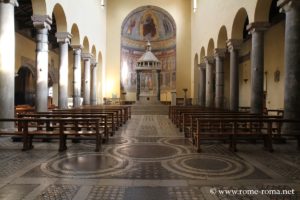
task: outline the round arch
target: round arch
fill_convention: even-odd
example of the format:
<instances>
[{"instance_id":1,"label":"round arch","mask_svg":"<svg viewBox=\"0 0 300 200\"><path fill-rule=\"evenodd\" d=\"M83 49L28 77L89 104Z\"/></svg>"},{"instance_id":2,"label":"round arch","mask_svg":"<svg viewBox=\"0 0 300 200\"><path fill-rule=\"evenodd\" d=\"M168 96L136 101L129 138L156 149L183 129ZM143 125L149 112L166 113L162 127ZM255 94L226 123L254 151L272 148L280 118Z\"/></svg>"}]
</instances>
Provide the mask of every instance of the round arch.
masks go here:
<instances>
[{"instance_id":1,"label":"round arch","mask_svg":"<svg viewBox=\"0 0 300 200\"><path fill-rule=\"evenodd\" d=\"M36 77L34 73L35 72L34 68L30 65L22 65L18 70L17 75L15 78L15 105L27 105L34 106L35 104L35 87Z\"/></svg>"},{"instance_id":2,"label":"round arch","mask_svg":"<svg viewBox=\"0 0 300 200\"><path fill-rule=\"evenodd\" d=\"M214 55L214 51L215 47L213 39L210 39L208 45L207 52L207 56L213 56Z\"/></svg>"},{"instance_id":3,"label":"round arch","mask_svg":"<svg viewBox=\"0 0 300 200\"><path fill-rule=\"evenodd\" d=\"M33 15L46 15L47 13L47 11L46 0L31 0L32 3Z\"/></svg>"},{"instance_id":4,"label":"round arch","mask_svg":"<svg viewBox=\"0 0 300 200\"><path fill-rule=\"evenodd\" d=\"M57 32L67 32L68 29L67 24L66 16L62 6L61 5L57 3L54 7L53 10L53 15L54 15L56 20L56 24Z\"/></svg>"},{"instance_id":5,"label":"round arch","mask_svg":"<svg viewBox=\"0 0 300 200\"><path fill-rule=\"evenodd\" d=\"M243 39L243 34L244 26L245 22L248 17L248 16L247 12L245 8L240 8L235 16L232 26L231 37L231 39Z\"/></svg>"},{"instance_id":6,"label":"round arch","mask_svg":"<svg viewBox=\"0 0 300 200\"><path fill-rule=\"evenodd\" d=\"M97 61L97 55L96 51L97 53L95 45L93 45L92 48L91 52L93 56L93 59L94 57Z\"/></svg>"},{"instance_id":7,"label":"round arch","mask_svg":"<svg viewBox=\"0 0 300 200\"><path fill-rule=\"evenodd\" d=\"M72 26L71 31L72 36L71 43L73 45L80 45L80 40L81 42L80 37L80 33L78 27L76 23L75 22Z\"/></svg>"},{"instance_id":8,"label":"round arch","mask_svg":"<svg viewBox=\"0 0 300 200\"><path fill-rule=\"evenodd\" d=\"M88 36L85 36L83 42L83 53L89 53L90 51L89 41L87 37Z\"/></svg>"},{"instance_id":9,"label":"round arch","mask_svg":"<svg viewBox=\"0 0 300 200\"><path fill-rule=\"evenodd\" d=\"M257 0L257 3L255 9L254 18L254 22L268 22L269 20L269 15L270 9L272 2L272 0Z\"/></svg>"},{"instance_id":10,"label":"round arch","mask_svg":"<svg viewBox=\"0 0 300 200\"><path fill-rule=\"evenodd\" d=\"M222 26L219 31L217 42L217 48L226 48L226 42L228 39L227 30L225 26Z\"/></svg>"},{"instance_id":11,"label":"round arch","mask_svg":"<svg viewBox=\"0 0 300 200\"><path fill-rule=\"evenodd\" d=\"M200 51L200 63L204 63L204 58L206 54L205 47L202 47Z\"/></svg>"}]
</instances>

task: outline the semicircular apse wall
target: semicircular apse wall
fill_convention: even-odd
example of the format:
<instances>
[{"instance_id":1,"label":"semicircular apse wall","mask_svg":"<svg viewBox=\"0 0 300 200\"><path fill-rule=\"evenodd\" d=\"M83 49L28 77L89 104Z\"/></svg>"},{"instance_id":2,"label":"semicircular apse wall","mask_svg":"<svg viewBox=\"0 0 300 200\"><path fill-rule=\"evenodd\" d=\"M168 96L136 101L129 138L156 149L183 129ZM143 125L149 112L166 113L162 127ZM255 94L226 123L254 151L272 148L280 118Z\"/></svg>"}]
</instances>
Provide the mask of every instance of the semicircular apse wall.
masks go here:
<instances>
[{"instance_id":1,"label":"semicircular apse wall","mask_svg":"<svg viewBox=\"0 0 300 200\"><path fill-rule=\"evenodd\" d=\"M150 41L152 46L152 51L161 62L161 93L166 93L175 89L176 89L176 25L172 16L166 11L161 8L154 6L143 6L134 10L127 16L123 22L121 30L121 71L121 93L136 93L136 74L135 69L137 61L145 52L147 41Z\"/></svg>"}]
</instances>

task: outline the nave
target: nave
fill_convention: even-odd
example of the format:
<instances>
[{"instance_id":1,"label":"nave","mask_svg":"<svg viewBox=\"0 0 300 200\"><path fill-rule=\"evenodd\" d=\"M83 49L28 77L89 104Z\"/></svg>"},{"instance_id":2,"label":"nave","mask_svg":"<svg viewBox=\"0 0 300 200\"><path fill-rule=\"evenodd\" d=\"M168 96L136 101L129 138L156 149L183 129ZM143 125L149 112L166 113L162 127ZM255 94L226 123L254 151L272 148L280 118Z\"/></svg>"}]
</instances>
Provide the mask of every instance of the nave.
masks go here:
<instances>
[{"instance_id":1,"label":"nave","mask_svg":"<svg viewBox=\"0 0 300 200\"><path fill-rule=\"evenodd\" d=\"M190 143L165 115L136 115L132 114L131 119L117 131L107 144L103 144L100 152L94 152L94 141L83 141L77 143L67 142L68 150L60 153L57 150L57 142L34 142L34 149L24 152L20 151L22 143L13 143L10 138L0 137L0 199L12 200L25 199L29 200L36 199L68 199L72 200L113 199L139 200L198 199L298 199L300 188L300 158L295 141L290 141L286 144L274 144L275 152L271 153L262 149L262 144L240 144L237 152L228 151L227 145L218 142L202 144L202 152L198 154ZM294 195L222 195L217 192L225 189L240 190L246 191L250 190L299 191Z\"/></svg>"}]
</instances>

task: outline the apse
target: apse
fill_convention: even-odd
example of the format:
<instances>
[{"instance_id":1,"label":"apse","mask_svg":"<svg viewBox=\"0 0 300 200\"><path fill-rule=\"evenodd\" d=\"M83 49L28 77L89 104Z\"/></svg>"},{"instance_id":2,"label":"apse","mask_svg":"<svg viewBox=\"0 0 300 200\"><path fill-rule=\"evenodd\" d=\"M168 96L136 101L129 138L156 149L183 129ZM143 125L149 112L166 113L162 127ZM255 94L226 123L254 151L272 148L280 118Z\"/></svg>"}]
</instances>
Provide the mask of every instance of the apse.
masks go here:
<instances>
[{"instance_id":1,"label":"apse","mask_svg":"<svg viewBox=\"0 0 300 200\"><path fill-rule=\"evenodd\" d=\"M120 64L121 68L120 73L121 71L121 93L123 94L136 92L136 74L135 69L138 59L145 53L147 41L150 41L152 46L152 51L161 63L161 67L162 69L160 77L161 93L166 93L176 89L176 25L172 16L166 11L161 8L154 6L143 6L134 10L127 16L123 22L121 30L121 59Z\"/></svg>"}]
</instances>

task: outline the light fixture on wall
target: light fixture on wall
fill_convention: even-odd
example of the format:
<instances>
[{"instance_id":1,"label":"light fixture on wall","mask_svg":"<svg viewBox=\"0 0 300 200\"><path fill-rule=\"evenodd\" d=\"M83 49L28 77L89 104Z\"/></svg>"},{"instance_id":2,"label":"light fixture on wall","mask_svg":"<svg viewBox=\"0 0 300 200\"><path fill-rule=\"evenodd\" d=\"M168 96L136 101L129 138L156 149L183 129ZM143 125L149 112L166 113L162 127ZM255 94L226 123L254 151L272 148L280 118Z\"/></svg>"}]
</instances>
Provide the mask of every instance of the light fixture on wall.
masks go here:
<instances>
[{"instance_id":1,"label":"light fixture on wall","mask_svg":"<svg viewBox=\"0 0 300 200\"><path fill-rule=\"evenodd\" d=\"M105 0L101 0L101 7L104 8L105 4Z\"/></svg>"},{"instance_id":2,"label":"light fixture on wall","mask_svg":"<svg viewBox=\"0 0 300 200\"><path fill-rule=\"evenodd\" d=\"M195 13L197 10L197 0L193 0L193 12Z\"/></svg>"}]
</instances>

